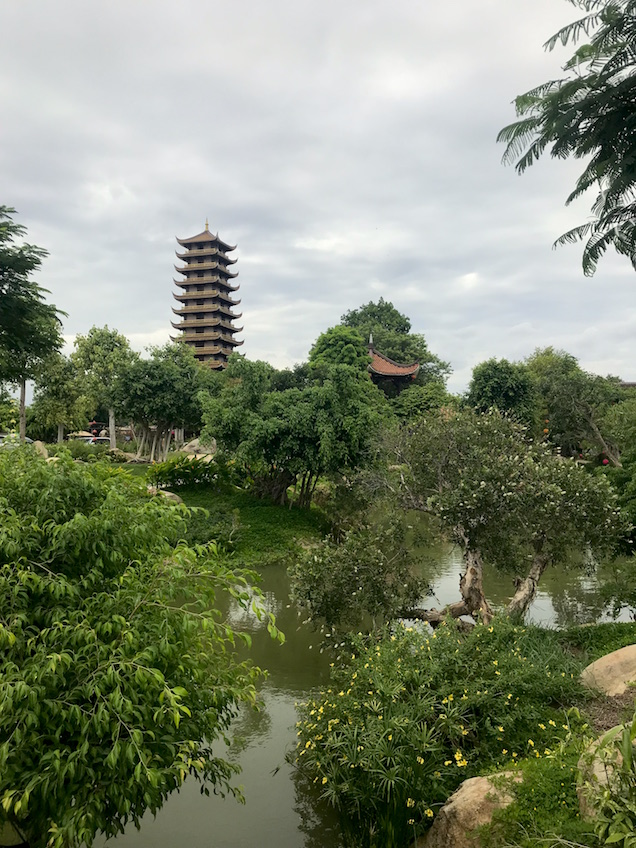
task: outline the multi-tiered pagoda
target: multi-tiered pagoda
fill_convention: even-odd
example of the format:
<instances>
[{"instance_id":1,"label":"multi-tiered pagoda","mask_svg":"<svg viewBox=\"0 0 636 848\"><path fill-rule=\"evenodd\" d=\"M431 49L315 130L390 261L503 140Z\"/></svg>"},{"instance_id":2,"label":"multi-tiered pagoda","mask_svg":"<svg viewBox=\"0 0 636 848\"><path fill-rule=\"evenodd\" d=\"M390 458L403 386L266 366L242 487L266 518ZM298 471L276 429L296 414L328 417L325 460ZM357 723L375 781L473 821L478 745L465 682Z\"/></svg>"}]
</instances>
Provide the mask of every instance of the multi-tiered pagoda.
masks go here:
<instances>
[{"instance_id":1,"label":"multi-tiered pagoda","mask_svg":"<svg viewBox=\"0 0 636 848\"><path fill-rule=\"evenodd\" d=\"M210 231L206 220L205 230L200 234L184 239L177 238L178 243L184 248L183 252L176 251L176 256L186 264L182 267L174 266L185 278L174 281L181 291L173 295L181 307L172 311L182 319L179 323L172 322L172 326L181 332L180 339L192 347L196 358L214 368L223 368L234 348L244 343L235 339L235 335L244 328L234 326L235 319L241 318L241 313L234 313L230 307L240 304L240 299L233 299L230 294L239 290L239 285L233 285L232 280L238 275L229 268L237 261L227 256L237 247L225 243Z\"/></svg>"}]
</instances>

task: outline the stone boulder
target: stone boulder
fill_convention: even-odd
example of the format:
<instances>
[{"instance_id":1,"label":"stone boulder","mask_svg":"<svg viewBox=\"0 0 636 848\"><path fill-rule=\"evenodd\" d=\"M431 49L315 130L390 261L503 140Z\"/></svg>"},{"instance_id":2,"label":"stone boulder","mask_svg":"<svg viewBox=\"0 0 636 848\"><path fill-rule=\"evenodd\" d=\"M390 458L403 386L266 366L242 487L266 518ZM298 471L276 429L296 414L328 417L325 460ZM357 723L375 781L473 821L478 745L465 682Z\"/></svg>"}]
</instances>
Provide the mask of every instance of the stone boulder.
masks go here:
<instances>
[{"instance_id":1,"label":"stone boulder","mask_svg":"<svg viewBox=\"0 0 636 848\"><path fill-rule=\"evenodd\" d=\"M417 848L476 848L479 844L479 839L474 833L475 829L490 822L494 812L509 805L514 800L507 788L498 786L499 778L507 778L517 782L522 780L521 772L504 772L486 777L476 777L465 780L458 789L446 802L437 815L431 828L425 836L420 838L416 844Z\"/></svg>"},{"instance_id":2,"label":"stone boulder","mask_svg":"<svg viewBox=\"0 0 636 848\"><path fill-rule=\"evenodd\" d=\"M214 439L210 445L202 445L199 438L197 438L192 440L181 448L181 451L187 454L196 457L200 457L216 453L216 442Z\"/></svg>"},{"instance_id":3,"label":"stone boulder","mask_svg":"<svg viewBox=\"0 0 636 848\"><path fill-rule=\"evenodd\" d=\"M154 486L148 484L147 489L150 495L158 495L172 502L177 503L183 503L183 499L175 493L166 490L158 489Z\"/></svg>"},{"instance_id":4,"label":"stone boulder","mask_svg":"<svg viewBox=\"0 0 636 848\"><path fill-rule=\"evenodd\" d=\"M39 440L33 441L33 446L38 454L47 460L49 456L48 451L43 442Z\"/></svg>"},{"instance_id":5,"label":"stone boulder","mask_svg":"<svg viewBox=\"0 0 636 848\"><path fill-rule=\"evenodd\" d=\"M617 696L626 692L630 684L636 680L636 645L629 645L604 656L587 666L581 674L581 681L589 688L603 693L609 696Z\"/></svg>"}]
</instances>

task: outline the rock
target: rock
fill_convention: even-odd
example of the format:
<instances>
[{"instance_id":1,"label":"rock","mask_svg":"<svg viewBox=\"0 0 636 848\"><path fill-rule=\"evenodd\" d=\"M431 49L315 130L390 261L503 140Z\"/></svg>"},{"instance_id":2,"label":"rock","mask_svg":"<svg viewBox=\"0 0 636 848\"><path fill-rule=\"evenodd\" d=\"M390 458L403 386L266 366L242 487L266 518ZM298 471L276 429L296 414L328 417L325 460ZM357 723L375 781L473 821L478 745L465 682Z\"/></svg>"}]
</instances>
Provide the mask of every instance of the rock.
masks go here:
<instances>
[{"instance_id":1,"label":"rock","mask_svg":"<svg viewBox=\"0 0 636 848\"><path fill-rule=\"evenodd\" d=\"M195 457L212 454L216 452L216 441L212 439L212 443L208 445L202 445L199 438L197 438L192 440L181 448L182 451L189 455L193 455Z\"/></svg>"},{"instance_id":2,"label":"rock","mask_svg":"<svg viewBox=\"0 0 636 848\"><path fill-rule=\"evenodd\" d=\"M621 767L622 761L621 751L612 752L609 758L602 757L598 752L599 745L612 734L620 736L625 725L619 725L609 730L598 739L593 741L581 757L577 765L578 771L578 779L577 792L581 817L589 819L595 818L595 814L592 799L596 792L591 788L590 784L598 789L606 786L613 781L613 766Z\"/></svg>"},{"instance_id":3,"label":"rock","mask_svg":"<svg viewBox=\"0 0 636 848\"><path fill-rule=\"evenodd\" d=\"M205 454L187 453L186 458L191 460L194 459L201 460L208 463L214 461L214 456L210 453Z\"/></svg>"},{"instance_id":4,"label":"rock","mask_svg":"<svg viewBox=\"0 0 636 848\"><path fill-rule=\"evenodd\" d=\"M439 811L430 830L417 844L418 848L474 848L480 844L478 838L472 834L475 829L490 822L494 812L507 806L513 801L512 795L504 788L500 788L493 784L493 778L507 778L517 782L522 780L521 773L511 771L485 777L476 777L465 780Z\"/></svg>"},{"instance_id":5,"label":"rock","mask_svg":"<svg viewBox=\"0 0 636 848\"><path fill-rule=\"evenodd\" d=\"M581 675L581 682L590 689L600 691L609 696L622 695L628 688L630 683L636 681L636 645L629 645L602 657L586 667Z\"/></svg>"},{"instance_id":6,"label":"rock","mask_svg":"<svg viewBox=\"0 0 636 848\"><path fill-rule=\"evenodd\" d=\"M46 461L49 463L53 463L59 461L59 457L57 456L50 456L52 457L47 457Z\"/></svg>"},{"instance_id":7,"label":"rock","mask_svg":"<svg viewBox=\"0 0 636 848\"><path fill-rule=\"evenodd\" d=\"M159 495L166 499L175 503L183 503L183 500L177 494L165 490L157 489L157 487L151 485L147 485L147 491L152 495Z\"/></svg>"},{"instance_id":8,"label":"rock","mask_svg":"<svg viewBox=\"0 0 636 848\"><path fill-rule=\"evenodd\" d=\"M39 440L33 441L33 445L37 453L44 458L48 459L49 454L43 442Z\"/></svg>"}]
</instances>

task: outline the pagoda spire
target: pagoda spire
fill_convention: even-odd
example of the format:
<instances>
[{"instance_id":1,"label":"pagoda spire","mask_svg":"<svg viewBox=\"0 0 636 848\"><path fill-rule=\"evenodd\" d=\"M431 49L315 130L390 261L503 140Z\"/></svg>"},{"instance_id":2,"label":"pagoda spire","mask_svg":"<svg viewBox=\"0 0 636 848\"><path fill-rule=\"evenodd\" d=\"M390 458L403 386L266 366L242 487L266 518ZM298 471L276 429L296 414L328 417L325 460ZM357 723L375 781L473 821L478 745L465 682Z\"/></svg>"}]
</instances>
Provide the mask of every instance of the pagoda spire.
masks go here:
<instances>
[{"instance_id":1,"label":"pagoda spire","mask_svg":"<svg viewBox=\"0 0 636 848\"><path fill-rule=\"evenodd\" d=\"M205 225L205 232L209 232L209 224L208 219L206 216Z\"/></svg>"}]
</instances>

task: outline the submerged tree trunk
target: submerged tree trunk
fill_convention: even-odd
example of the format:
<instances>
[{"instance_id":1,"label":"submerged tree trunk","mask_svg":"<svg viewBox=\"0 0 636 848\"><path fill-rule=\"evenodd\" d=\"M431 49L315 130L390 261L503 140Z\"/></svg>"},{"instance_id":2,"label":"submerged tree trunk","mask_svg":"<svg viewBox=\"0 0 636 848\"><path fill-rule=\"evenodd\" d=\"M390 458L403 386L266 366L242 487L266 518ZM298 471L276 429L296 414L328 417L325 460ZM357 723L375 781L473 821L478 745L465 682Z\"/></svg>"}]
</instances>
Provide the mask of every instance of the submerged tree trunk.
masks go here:
<instances>
[{"instance_id":1,"label":"submerged tree trunk","mask_svg":"<svg viewBox=\"0 0 636 848\"><path fill-rule=\"evenodd\" d=\"M548 564L548 557L543 554L535 554L530 570L527 577L523 579L518 578L516 582L516 591L507 608L507 613L509 616L522 617L532 602L535 596L538 583L543 572Z\"/></svg>"},{"instance_id":2,"label":"submerged tree trunk","mask_svg":"<svg viewBox=\"0 0 636 848\"><path fill-rule=\"evenodd\" d=\"M109 408L108 412L109 418L109 427L110 449L112 450L116 448L116 434L115 429L116 427L115 412L113 408Z\"/></svg>"},{"instance_id":3,"label":"submerged tree trunk","mask_svg":"<svg viewBox=\"0 0 636 848\"><path fill-rule=\"evenodd\" d=\"M481 619L482 623L489 624L493 617L493 611L484 594L483 587L483 565L479 551L466 547L464 554L464 570L460 577L459 586L462 600L447 606L441 610L436 609L424 610L426 609L407 610L403 611L403 617L426 621L433 627L437 626L449 617L456 619L466 615Z\"/></svg>"},{"instance_id":4,"label":"submerged tree trunk","mask_svg":"<svg viewBox=\"0 0 636 848\"><path fill-rule=\"evenodd\" d=\"M21 443L25 444L26 434L26 379L22 379L20 383L19 412L19 438Z\"/></svg>"},{"instance_id":5,"label":"submerged tree trunk","mask_svg":"<svg viewBox=\"0 0 636 848\"><path fill-rule=\"evenodd\" d=\"M64 424L60 422L58 422L57 429L57 443L59 444L63 442L64 438Z\"/></svg>"}]
</instances>

